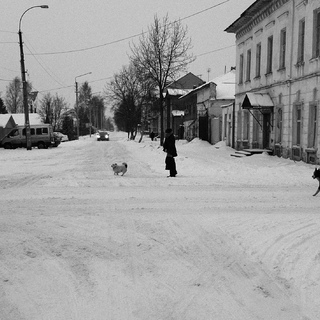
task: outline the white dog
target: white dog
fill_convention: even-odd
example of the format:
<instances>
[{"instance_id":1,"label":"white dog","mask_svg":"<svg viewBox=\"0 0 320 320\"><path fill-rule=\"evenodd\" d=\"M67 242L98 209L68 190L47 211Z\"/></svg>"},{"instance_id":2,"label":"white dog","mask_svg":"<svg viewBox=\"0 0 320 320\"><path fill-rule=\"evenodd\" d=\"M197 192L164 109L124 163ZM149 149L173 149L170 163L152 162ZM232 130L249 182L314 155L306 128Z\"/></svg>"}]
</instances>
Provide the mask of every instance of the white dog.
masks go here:
<instances>
[{"instance_id":1,"label":"white dog","mask_svg":"<svg viewBox=\"0 0 320 320\"><path fill-rule=\"evenodd\" d=\"M117 163L112 164L111 167L113 168L114 174L115 175L117 175L122 172L122 177L127 171L127 167L128 167L127 163L123 162L125 163L122 163L122 165L118 165Z\"/></svg>"}]
</instances>

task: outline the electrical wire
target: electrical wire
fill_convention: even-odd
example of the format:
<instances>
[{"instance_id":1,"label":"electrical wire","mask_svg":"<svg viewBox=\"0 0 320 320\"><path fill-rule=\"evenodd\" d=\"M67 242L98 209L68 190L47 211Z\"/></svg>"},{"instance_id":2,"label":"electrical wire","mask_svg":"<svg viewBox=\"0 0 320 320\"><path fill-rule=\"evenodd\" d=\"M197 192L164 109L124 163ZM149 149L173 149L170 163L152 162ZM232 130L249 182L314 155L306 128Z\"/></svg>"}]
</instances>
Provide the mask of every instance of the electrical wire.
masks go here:
<instances>
[{"instance_id":1,"label":"electrical wire","mask_svg":"<svg viewBox=\"0 0 320 320\"><path fill-rule=\"evenodd\" d=\"M30 53L26 53L26 55L32 55L42 68L54 81L58 83L61 87L53 89L39 91L39 93L47 92L55 90L59 90L68 88L73 87L73 85L65 86L54 76L52 72L50 73L36 57L42 55L50 55L65 54L86 51L96 49L110 45L118 43L138 37L146 33L147 32L141 32L141 33L119 39L102 44L90 47L83 48L79 49L55 52L41 53L35 53L30 50L27 44L26 46ZM182 21L193 17L213 9L226 3L231 0L226 0L207 8L194 13L188 16L179 19L173 22ZM235 46L234 45L229 47L219 48L215 50L200 54L196 55L198 57L219 51ZM91 81L89 82L92 83L112 78L113 77L108 77L100 79ZM1 32L16 34L16 32L1 30L0 31ZM0 79L0 81L12 81L10 80ZM15 42L3 42L6 43L17 43Z\"/></svg>"},{"instance_id":2,"label":"electrical wire","mask_svg":"<svg viewBox=\"0 0 320 320\"><path fill-rule=\"evenodd\" d=\"M58 78L58 77L54 75L54 74L50 69L50 72L46 69L36 56L33 54L28 45L25 40L25 46L29 51L34 58L44 71L57 83L61 86L65 86ZM25 39L26 41L26 37L24 37ZM33 46L31 45L30 45L31 47Z\"/></svg>"},{"instance_id":3,"label":"electrical wire","mask_svg":"<svg viewBox=\"0 0 320 320\"><path fill-rule=\"evenodd\" d=\"M102 44L94 46L78 49L63 51L53 52L35 53L32 55L49 55L68 54L70 53L81 52L96 49L110 45L121 42L138 37L146 33L147 32L142 32L137 34L123 38L109 42ZM226 3L230 1L231 0L226 0L210 7L197 12L185 17L179 19L175 21L170 23L170 24L175 22L178 21L182 21L190 18L203 13L204 12L211 10Z\"/></svg>"}]
</instances>

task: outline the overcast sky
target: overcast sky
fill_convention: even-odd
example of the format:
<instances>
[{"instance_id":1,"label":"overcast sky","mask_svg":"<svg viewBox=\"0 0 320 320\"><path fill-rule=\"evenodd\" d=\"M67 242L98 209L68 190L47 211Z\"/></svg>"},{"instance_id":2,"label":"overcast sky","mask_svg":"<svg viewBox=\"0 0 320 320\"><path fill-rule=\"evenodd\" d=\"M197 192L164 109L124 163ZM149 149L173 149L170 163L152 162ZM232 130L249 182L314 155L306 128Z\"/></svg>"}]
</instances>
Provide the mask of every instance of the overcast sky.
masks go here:
<instances>
[{"instance_id":1,"label":"overcast sky","mask_svg":"<svg viewBox=\"0 0 320 320\"><path fill-rule=\"evenodd\" d=\"M120 70L122 66L128 64L130 52L130 43L139 40L135 36L146 30L152 24L155 13L161 18L168 13L170 20L182 19L182 23L188 27L188 33L192 40L193 47L192 52L198 58L189 67L189 71L200 76L206 81L224 73L224 69L235 65L235 35L224 32L225 28L238 18L255 0L203 0L199 1L189 0L164 0L160 1L146 0L129 0L125 1L93 0L1 0L0 23L0 94L4 97L7 85L16 76L21 77L18 37L19 20L25 10L33 6L47 4L49 9L34 8L27 12L22 19L21 28L23 35L26 68L28 72L28 80L32 82L34 90L39 91L39 100L48 92L63 96L73 106L75 99L75 77L91 71L92 74L77 78L79 84L87 80L91 86L93 93L103 93L105 85L112 75Z\"/></svg>"}]
</instances>

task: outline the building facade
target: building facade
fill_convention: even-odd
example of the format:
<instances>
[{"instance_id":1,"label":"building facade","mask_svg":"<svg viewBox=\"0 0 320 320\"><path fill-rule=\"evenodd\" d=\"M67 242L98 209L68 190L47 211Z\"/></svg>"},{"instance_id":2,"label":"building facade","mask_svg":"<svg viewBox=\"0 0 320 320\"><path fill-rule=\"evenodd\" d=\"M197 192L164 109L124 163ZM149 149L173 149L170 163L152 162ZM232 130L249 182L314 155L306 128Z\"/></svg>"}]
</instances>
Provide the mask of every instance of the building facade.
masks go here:
<instances>
[{"instance_id":1,"label":"building facade","mask_svg":"<svg viewBox=\"0 0 320 320\"><path fill-rule=\"evenodd\" d=\"M319 146L320 142L318 129L319 123L320 55L320 0L257 0L235 21L224 31L236 34L236 65L237 63L235 106L234 110L235 120L235 145L236 149L253 148L260 148L271 149L276 155L295 160L302 160L309 163L319 163L320 155Z\"/></svg>"},{"instance_id":2,"label":"building facade","mask_svg":"<svg viewBox=\"0 0 320 320\"><path fill-rule=\"evenodd\" d=\"M234 101L235 87L235 70L230 71L192 90L179 98L182 107L185 111L184 121L185 137L187 140L191 140L196 137L214 144L223 139L222 133L225 126L222 107L225 105L232 105Z\"/></svg>"},{"instance_id":3,"label":"building facade","mask_svg":"<svg viewBox=\"0 0 320 320\"><path fill-rule=\"evenodd\" d=\"M163 93L165 102L164 115L164 124L168 127L172 127L174 135L179 136L178 132L180 127L183 123L184 109L179 100L180 97L189 92L193 90L193 88L200 86L205 83L202 79L190 72L189 72L167 85L164 89Z\"/></svg>"}]
</instances>

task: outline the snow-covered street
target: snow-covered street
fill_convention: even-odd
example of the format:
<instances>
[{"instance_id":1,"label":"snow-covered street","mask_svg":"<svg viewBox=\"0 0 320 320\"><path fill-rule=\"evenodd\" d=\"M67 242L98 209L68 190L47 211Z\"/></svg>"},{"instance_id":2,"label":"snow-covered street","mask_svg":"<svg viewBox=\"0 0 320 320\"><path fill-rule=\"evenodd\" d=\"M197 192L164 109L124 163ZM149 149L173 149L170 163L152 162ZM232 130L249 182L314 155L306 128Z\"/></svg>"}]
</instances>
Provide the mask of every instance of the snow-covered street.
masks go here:
<instances>
[{"instance_id":1,"label":"snow-covered street","mask_svg":"<svg viewBox=\"0 0 320 320\"><path fill-rule=\"evenodd\" d=\"M142 142L127 141L125 133L110 132L110 142L97 142L94 136L60 144L58 148L28 151L24 149L8 150L0 149L0 231L0 320L7 320L257 320L320 320L320 195L312 197L319 184L311 178L315 166L262 154L241 158L229 156L235 151L220 143L214 146L197 139L191 142L177 141L177 178L168 178L164 166L165 154L159 146L159 141L152 141L146 136ZM128 172L123 176L112 175L111 163L128 162Z\"/></svg>"}]
</instances>

